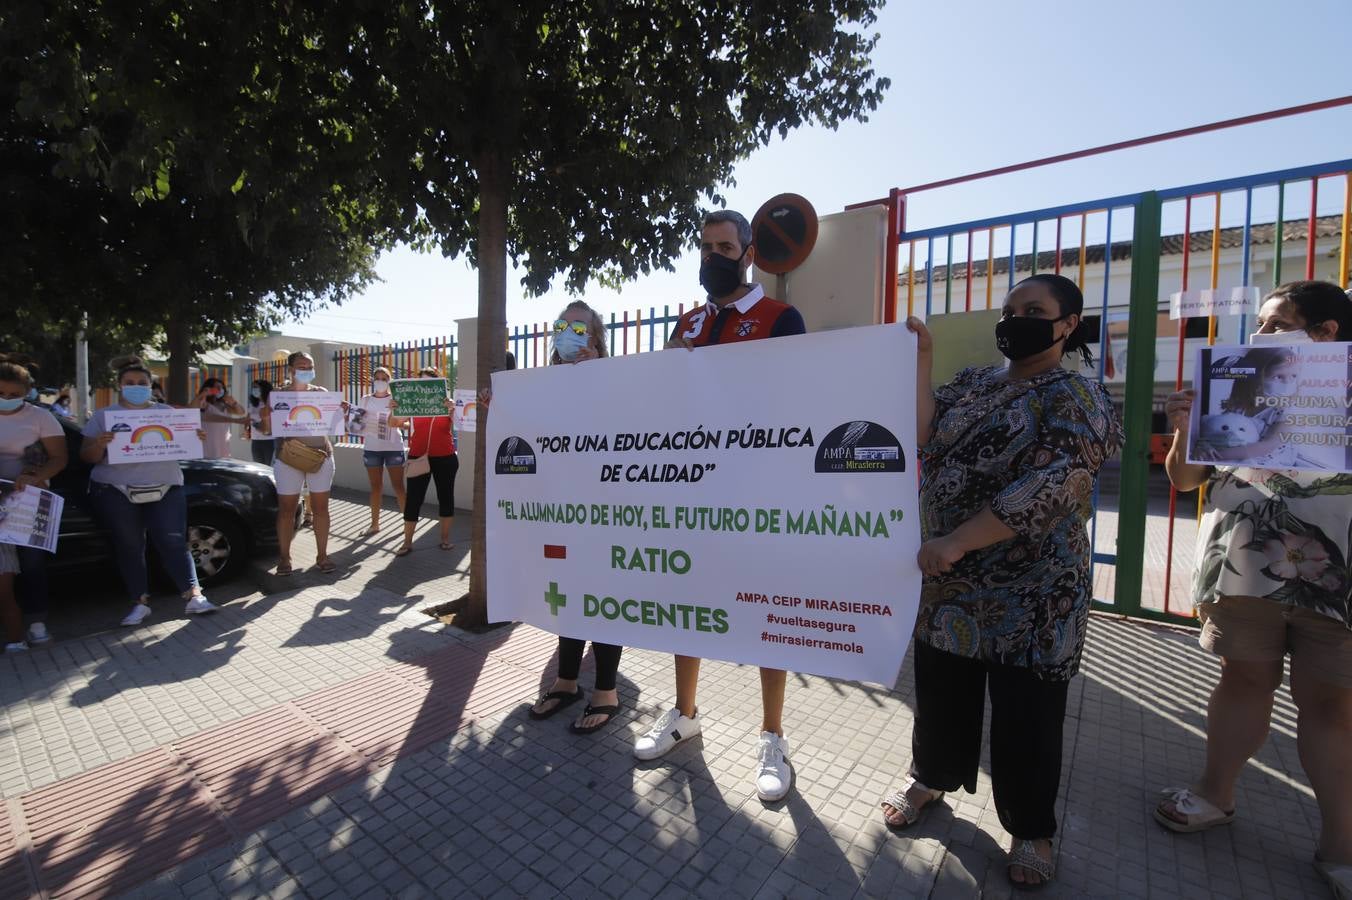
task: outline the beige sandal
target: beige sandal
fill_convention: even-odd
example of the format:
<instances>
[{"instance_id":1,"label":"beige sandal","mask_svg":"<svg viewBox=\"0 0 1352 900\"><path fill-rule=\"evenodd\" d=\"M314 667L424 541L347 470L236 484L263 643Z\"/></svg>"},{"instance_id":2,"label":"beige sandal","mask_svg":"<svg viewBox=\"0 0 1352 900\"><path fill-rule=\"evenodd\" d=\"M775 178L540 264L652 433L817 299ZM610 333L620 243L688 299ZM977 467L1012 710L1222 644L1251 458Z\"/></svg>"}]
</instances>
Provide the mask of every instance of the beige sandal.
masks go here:
<instances>
[{"instance_id":1,"label":"beige sandal","mask_svg":"<svg viewBox=\"0 0 1352 900\"><path fill-rule=\"evenodd\" d=\"M880 807L891 806L901 816L900 820L896 820L884 812L884 821L891 828L898 829L910 827L918 820L922 812L944 797L945 792L931 789L913 778L906 786L895 791L880 802ZM930 793L930 799L917 808L908 798L907 793L915 787Z\"/></svg>"},{"instance_id":2,"label":"beige sandal","mask_svg":"<svg viewBox=\"0 0 1352 900\"><path fill-rule=\"evenodd\" d=\"M1154 818L1164 827L1177 833L1192 833L1231 823L1235 817L1235 810L1225 811L1186 788L1172 788L1161 791L1161 798L1153 810ZM1174 812L1182 817L1182 821L1169 815L1164 809L1166 804L1172 804Z\"/></svg>"}]
</instances>

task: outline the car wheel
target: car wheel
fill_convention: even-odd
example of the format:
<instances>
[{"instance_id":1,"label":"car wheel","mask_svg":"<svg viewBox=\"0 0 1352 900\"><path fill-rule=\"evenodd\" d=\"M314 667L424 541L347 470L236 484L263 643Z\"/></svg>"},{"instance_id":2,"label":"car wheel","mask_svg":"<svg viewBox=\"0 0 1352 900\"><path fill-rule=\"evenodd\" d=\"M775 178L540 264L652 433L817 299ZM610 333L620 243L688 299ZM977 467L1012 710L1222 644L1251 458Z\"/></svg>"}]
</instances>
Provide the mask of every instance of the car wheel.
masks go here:
<instances>
[{"instance_id":1,"label":"car wheel","mask_svg":"<svg viewBox=\"0 0 1352 900\"><path fill-rule=\"evenodd\" d=\"M199 582L204 585L211 583L220 583L231 579L244 567L248 553L247 539L242 524L226 515L218 513L201 513L197 515L190 514L187 538L188 548L195 565Z\"/></svg>"}]
</instances>

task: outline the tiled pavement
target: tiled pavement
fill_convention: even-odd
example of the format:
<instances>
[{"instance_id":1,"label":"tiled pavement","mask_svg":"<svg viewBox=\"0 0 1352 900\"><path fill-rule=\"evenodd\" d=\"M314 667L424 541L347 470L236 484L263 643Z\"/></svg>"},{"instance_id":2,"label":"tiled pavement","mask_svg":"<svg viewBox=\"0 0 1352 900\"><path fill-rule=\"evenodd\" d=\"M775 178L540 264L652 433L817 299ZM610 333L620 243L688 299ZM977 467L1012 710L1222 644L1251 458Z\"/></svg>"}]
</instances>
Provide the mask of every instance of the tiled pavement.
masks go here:
<instances>
[{"instance_id":1,"label":"tiled pavement","mask_svg":"<svg viewBox=\"0 0 1352 900\"><path fill-rule=\"evenodd\" d=\"M414 555L394 560L394 527L377 541L362 538L363 509L338 503L334 557L348 565L332 578L306 572L287 580L255 572L260 591L243 591L217 616L188 622L168 600L147 628L92 634L0 663L0 896L131 894L150 896L504 896L957 897L1010 895L1000 861L1005 844L984 772L975 795L952 794L911 832L893 835L879 821L876 798L900 782L909 758L911 683L908 668L893 691L810 676L791 677L786 714L797 788L781 804L760 804L749 780L759 708L758 678L752 668L707 662L700 687L705 733L661 761L635 764L628 748L642 721L671 702L670 656L627 649L621 668L623 714L617 726L589 738L569 735L563 721L530 722L524 713L552 653L552 637L522 626L473 635L446 628L418 611L464 591L464 545L445 553L424 533ZM1044 896L1327 897L1309 866L1318 816L1294 748L1295 712L1283 689L1270 740L1241 778L1241 818L1231 828L1185 837L1164 833L1148 816L1154 788L1186 782L1201 763L1205 700L1218 668L1184 633L1095 617L1083 675L1072 686L1065 739L1058 882Z\"/></svg>"}]
</instances>

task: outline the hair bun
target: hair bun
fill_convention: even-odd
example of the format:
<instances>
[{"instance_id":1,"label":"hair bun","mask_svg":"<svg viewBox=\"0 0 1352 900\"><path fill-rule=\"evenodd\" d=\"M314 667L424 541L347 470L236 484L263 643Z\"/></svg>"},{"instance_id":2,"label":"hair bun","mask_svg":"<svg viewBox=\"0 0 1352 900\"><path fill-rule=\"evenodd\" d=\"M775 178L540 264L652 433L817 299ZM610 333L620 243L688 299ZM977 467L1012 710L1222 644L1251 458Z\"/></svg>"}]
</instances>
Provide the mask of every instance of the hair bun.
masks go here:
<instances>
[{"instance_id":1,"label":"hair bun","mask_svg":"<svg viewBox=\"0 0 1352 900\"><path fill-rule=\"evenodd\" d=\"M143 360L137 355L127 355L110 359L109 366L116 371L118 371L135 366L144 366Z\"/></svg>"}]
</instances>

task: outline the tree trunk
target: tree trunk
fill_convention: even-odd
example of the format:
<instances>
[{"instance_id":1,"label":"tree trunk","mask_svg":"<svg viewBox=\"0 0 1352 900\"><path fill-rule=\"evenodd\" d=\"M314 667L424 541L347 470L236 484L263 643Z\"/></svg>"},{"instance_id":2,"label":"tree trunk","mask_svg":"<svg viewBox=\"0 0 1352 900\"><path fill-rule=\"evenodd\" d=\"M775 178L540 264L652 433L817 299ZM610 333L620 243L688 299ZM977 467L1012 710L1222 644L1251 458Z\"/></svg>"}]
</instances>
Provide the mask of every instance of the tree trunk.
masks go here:
<instances>
[{"instance_id":1,"label":"tree trunk","mask_svg":"<svg viewBox=\"0 0 1352 900\"><path fill-rule=\"evenodd\" d=\"M169 369L167 382L164 386L167 403L178 406L186 406L190 402L188 373L191 353L191 338L187 323L176 316L166 326L167 343L169 351L168 365Z\"/></svg>"},{"instance_id":2,"label":"tree trunk","mask_svg":"<svg viewBox=\"0 0 1352 900\"><path fill-rule=\"evenodd\" d=\"M508 162L498 153L490 151L480 156L477 164L480 208L476 249L479 283L476 386L481 390L490 386L492 373L504 369L506 342L506 262ZM487 624L486 521L486 472L495 449L487 446L487 415L491 415L491 405L486 415L480 415L475 436L476 463L474 476L470 565L470 588L463 609L454 613L453 622L462 628Z\"/></svg>"}]
</instances>

